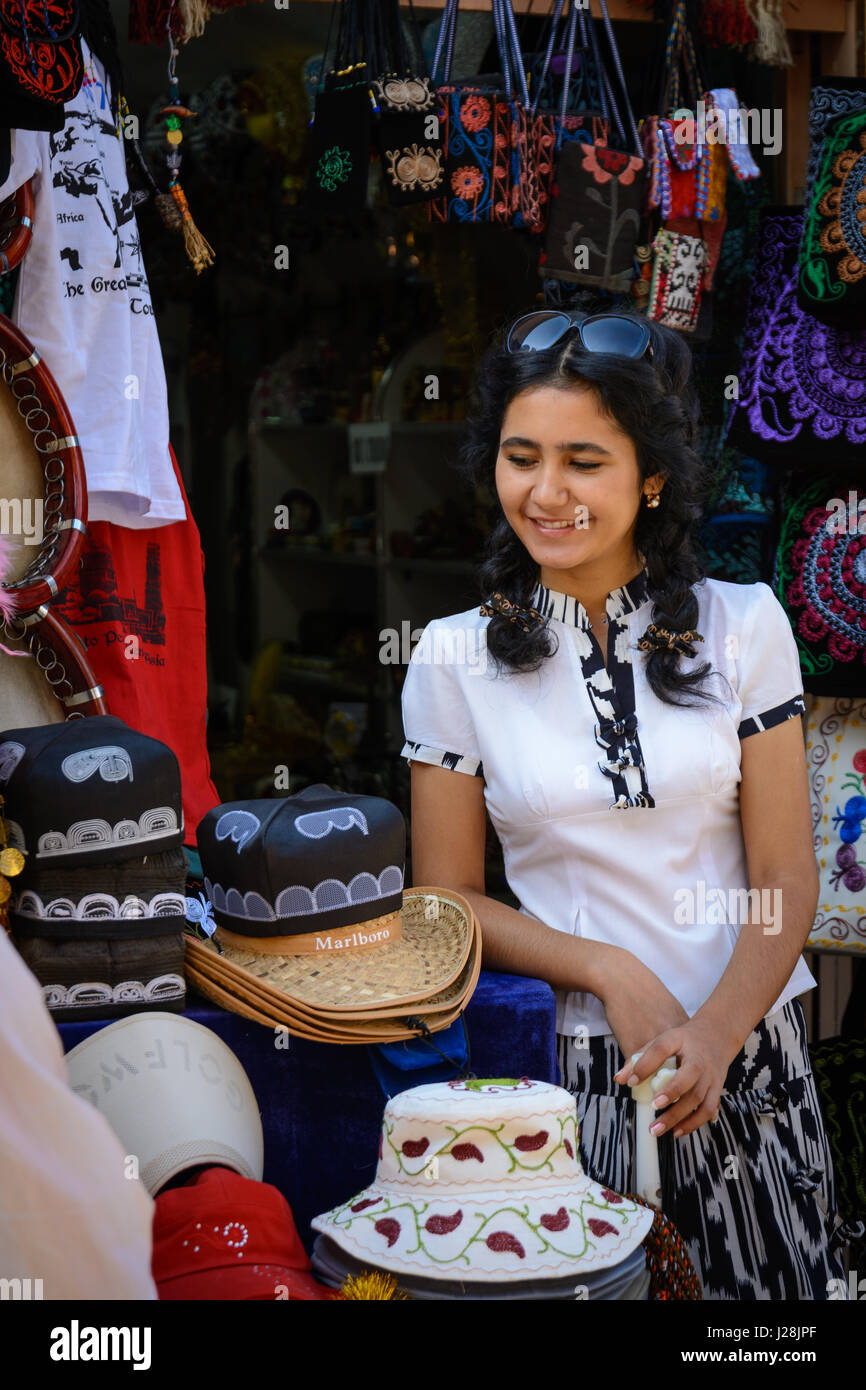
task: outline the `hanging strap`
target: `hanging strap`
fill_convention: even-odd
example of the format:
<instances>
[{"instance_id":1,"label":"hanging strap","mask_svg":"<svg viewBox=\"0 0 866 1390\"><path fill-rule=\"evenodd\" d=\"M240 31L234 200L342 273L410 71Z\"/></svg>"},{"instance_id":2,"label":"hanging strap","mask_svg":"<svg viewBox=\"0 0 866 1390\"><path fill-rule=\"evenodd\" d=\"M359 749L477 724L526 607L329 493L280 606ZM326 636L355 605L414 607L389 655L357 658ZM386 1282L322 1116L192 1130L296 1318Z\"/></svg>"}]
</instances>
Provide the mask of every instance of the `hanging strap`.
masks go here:
<instances>
[{"instance_id":1,"label":"hanging strap","mask_svg":"<svg viewBox=\"0 0 866 1390\"><path fill-rule=\"evenodd\" d=\"M603 23L613 59L615 71L619 82L624 106L632 139L637 153L642 156L642 151L636 123L630 101L625 77L612 25L607 7L606 0L600 0L600 5ZM602 82L607 85L606 73Z\"/></svg>"},{"instance_id":2,"label":"hanging strap","mask_svg":"<svg viewBox=\"0 0 866 1390\"><path fill-rule=\"evenodd\" d=\"M444 45L444 65L440 85L448 85L450 80L458 6L459 0L445 0L439 32L431 70L431 77L435 82Z\"/></svg>"}]
</instances>

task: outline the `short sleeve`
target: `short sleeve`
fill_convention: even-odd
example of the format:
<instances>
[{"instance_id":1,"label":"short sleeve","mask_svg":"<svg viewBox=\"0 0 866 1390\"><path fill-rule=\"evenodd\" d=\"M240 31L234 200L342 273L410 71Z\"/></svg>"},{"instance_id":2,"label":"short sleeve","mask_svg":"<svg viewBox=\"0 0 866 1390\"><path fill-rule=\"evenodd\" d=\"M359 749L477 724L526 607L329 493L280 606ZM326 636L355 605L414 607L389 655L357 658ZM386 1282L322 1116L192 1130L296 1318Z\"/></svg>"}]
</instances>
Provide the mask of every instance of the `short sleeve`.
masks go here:
<instances>
[{"instance_id":1,"label":"short sleeve","mask_svg":"<svg viewBox=\"0 0 866 1390\"><path fill-rule=\"evenodd\" d=\"M400 754L408 761L421 761L483 778L483 767L470 710L461 682L461 663L452 643L438 639L448 637L449 633L442 620L435 620L427 625L412 654L402 689L402 710L405 742Z\"/></svg>"},{"instance_id":2,"label":"short sleeve","mask_svg":"<svg viewBox=\"0 0 866 1390\"><path fill-rule=\"evenodd\" d=\"M766 730L805 712L802 678L797 647L786 612L767 584L754 584L755 598L746 615L743 633L743 654L738 664L740 675L738 693L742 705L738 733L741 739Z\"/></svg>"}]
</instances>

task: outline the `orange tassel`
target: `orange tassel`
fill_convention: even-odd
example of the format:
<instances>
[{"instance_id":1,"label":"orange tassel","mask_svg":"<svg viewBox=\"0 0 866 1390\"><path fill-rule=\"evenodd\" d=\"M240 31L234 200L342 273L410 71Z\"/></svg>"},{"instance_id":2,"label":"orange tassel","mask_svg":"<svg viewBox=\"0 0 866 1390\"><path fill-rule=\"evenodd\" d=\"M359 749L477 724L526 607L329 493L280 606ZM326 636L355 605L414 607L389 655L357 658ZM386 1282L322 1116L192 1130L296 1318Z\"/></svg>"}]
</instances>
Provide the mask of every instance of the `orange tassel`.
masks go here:
<instances>
[{"instance_id":1,"label":"orange tassel","mask_svg":"<svg viewBox=\"0 0 866 1390\"><path fill-rule=\"evenodd\" d=\"M192 218L185 195L179 183L175 183L171 186L170 191L181 212L183 233L186 252L197 274L214 263L214 254L213 249L196 226Z\"/></svg>"}]
</instances>

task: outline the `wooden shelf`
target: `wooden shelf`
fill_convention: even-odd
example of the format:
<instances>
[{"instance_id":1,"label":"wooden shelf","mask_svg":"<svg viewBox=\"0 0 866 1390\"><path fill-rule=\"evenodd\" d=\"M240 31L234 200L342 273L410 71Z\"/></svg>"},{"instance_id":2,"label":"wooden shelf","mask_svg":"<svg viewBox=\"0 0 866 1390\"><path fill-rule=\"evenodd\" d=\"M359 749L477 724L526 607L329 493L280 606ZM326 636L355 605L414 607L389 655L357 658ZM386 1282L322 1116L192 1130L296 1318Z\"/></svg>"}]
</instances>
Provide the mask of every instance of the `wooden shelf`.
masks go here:
<instances>
[{"instance_id":1,"label":"wooden shelf","mask_svg":"<svg viewBox=\"0 0 866 1390\"><path fill-rule=\"evenodd\" d=\"M848 20L846 16L853 0L795 0L784 0L783 16L786 27L790 30L811 31L823 33L845 33ZM608 0L608 11L612 19L648 23L652 22L652 12L630 3L626 0ZM548 12L550 7L539 6L536 0L512 0L515 12L521 14L531 10L538 18ZM460 9L467 11L491 11L491 0L461 0ZM428 0L425 4L416 7L422 18L425 11L441 11L444 7L444 0ZM600 18L601 12L598 0L591 0L591 12ZM399 0L400 6L409 10L409 0ZM332 0L312 0L312 3L330 3Z\"/></svg>"}]
</instances>

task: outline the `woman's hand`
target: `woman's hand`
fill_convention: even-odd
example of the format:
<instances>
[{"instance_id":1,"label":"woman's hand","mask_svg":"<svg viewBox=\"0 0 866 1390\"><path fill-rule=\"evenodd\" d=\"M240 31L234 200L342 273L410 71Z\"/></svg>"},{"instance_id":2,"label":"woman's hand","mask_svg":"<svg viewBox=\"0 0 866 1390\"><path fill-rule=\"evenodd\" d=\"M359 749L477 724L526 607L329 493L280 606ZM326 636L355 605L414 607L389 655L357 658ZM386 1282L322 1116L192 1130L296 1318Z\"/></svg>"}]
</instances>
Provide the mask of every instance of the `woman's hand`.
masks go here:
<instances>
[{"instance_id":1,"label":"woman's hand","mask_svg":"<svg viewBox=\"0 0 866 1390\"><path fill-rule=\"evenodd\" d=\"M688 1015L682 1006L657 976L634 955L623 948L602 946L592 990L602 1001L612 1031L626 1059L666 1032L688 1022ZM672 1054L669 1050L661 1059Z\"/></svg>"},{"instance_id":2,"label":"woman's hand","mask_svg":"<svg viewBox=\"0 0 866 1390\"><path fill-rule=\"evenodd\" d=\"M678 1067L676 1075L654 1101L655 1108L666 1112L650 1128L656 1136L673 1129L675 1139L693 1131L705 1123L718 1118L720 1098L728 1068L740 1049L733 1039L720 1034L716 1026L696 1016L680 1026L666 1029L643 1048L641 1057L633 1067L629 1060L614 1077L615 1081L630 1085L649 1077L671 1056L677 1057Z\"/></svg>"}]
</instances>

